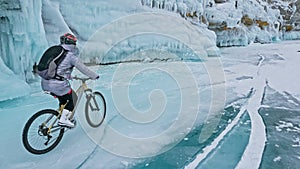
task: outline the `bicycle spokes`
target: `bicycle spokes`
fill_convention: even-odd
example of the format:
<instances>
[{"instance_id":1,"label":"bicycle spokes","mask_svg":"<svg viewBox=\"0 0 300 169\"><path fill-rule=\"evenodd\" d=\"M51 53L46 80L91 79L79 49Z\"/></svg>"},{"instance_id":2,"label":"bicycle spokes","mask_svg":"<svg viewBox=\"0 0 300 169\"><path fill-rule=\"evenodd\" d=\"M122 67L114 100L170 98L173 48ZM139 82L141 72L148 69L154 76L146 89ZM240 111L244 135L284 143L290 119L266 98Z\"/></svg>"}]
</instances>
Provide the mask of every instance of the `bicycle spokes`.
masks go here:
<instances>
[{"instance_id":1,"label":"bicycle spokes","mask_svg":"<svg viewBox=\"0 0 300 169\"><path fill-rule=\"evenodd\" d=\"M46 138L46 143L45 141L44 145L47 146L52 138L53 141L53 139L55 140L51 134L52 133L54 133L60 130L61 130L62 127L58 126L59 125L51 127L51 129L44 125L46 124L44 123L39 126L38 134L41 136L45 136Z\"/></svg>"},{"instance_id":2,"label":"bicycle spokes","mask_svg":"<svg viewBox=\"0 0 300 169\"><path fill-rule=\"evenodd\" d=\"M31 117L26 124L23 131L23 137L22 137L25 148L30 152L36 154L42 154L51 151L60 141L62 137L64 132L64 128L57 125L58 118L59 114L57 111L53 110L42 110Z\"/></svg>"}]
</instances>

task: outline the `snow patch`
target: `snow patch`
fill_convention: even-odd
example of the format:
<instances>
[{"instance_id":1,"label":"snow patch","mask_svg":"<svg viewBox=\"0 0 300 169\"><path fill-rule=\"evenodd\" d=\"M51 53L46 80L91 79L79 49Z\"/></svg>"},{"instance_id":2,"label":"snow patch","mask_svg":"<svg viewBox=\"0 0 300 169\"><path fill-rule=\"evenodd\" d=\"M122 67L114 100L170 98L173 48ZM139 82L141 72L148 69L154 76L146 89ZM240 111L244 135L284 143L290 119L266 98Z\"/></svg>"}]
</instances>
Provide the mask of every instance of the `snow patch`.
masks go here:
<instances>
[{"instance_id":1,"label":"snow patch","mask_svg":"<svg viewBox=\"0 0 300 169\"><path fill-rule=\"evenodd\" d=\"M277 162L281 160L281 156L278 156L272 160L275 162Z\"/></svg>"}]
</instances>

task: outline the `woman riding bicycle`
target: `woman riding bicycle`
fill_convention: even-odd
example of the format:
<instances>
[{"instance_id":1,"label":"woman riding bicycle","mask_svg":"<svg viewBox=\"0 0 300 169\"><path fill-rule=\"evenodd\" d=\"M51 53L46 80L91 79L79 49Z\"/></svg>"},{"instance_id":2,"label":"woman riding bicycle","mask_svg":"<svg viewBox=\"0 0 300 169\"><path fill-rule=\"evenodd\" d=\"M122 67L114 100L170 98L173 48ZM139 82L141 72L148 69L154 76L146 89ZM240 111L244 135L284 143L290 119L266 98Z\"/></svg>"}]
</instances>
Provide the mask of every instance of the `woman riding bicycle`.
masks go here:
<instances>
[{"instance_id":1,"label":"woman riding bicycle","mask_svg":"<svg viewBox=\"0 0 300 169\"><path fill-rule=\"evenodd\" d=\"M68 51L65 58L63 60L57 67L57 74L63 78L59 80L57 79L49 79L51 80L42 79L41 84L43 90L49 92L54 96L58 98L59 102L59 105L63 105L67 103L66 107L62 112L61 118L59 120L58 124L61 126L71 127L70 128L74 127L74 123L69 118L75 106L77 99L76 93L72 89L70 84L68 80L70 80L73 69L75 67L82 73L94 80L99 78L99 75L89 69L82 62L78 57L78 49L76 46L77 39L73 34L67 33L60 37L60 44L64 49Z\"/></svg>"}]
</instances>

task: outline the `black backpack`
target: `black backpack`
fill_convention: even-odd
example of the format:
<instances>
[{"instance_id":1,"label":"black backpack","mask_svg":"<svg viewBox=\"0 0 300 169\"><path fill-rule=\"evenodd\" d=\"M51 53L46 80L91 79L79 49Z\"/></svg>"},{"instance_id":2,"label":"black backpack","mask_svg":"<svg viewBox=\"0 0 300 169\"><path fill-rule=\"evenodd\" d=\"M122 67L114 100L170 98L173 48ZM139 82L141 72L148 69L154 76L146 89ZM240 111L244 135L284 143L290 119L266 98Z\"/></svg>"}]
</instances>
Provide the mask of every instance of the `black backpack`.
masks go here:
<instances>
[{"instance_id":1,"label":"black backpack","mask_svg":"<svg viewBox=\"0 0 300 169\"><path fill-rule=\"evenodd\" d=\"M37 66L35 62L35 64L33 67L33 72L38 74L41 77L48 80L51 79L63 80L64 78L61 76L57 75L57 69L58 65L62 62L66 55L68 51L69 50L65 50L62 46L58 45L56 45L47 49L43 54Z\"/></svg>"}]
</instances>

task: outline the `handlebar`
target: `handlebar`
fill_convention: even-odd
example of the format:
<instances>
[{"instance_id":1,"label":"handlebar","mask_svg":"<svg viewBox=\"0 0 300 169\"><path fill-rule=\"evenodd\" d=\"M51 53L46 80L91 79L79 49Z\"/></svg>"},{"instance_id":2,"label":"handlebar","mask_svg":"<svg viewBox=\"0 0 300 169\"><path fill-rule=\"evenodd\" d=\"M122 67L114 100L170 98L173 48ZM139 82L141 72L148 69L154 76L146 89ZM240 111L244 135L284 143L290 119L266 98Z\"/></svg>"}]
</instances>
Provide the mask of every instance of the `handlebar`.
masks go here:
<instances>
[{"instance_id":1,"label":"handlebar","mask_svg":"<svg viewBox=\"0 0 300 169\"><path fill-rule=\"evenodd\" d=\"M89 77L86 78L75 76L71 78L75 80L80 80L84 83L86 82L84 81L91 80L91 78Z\"/></svg>"}]
</instances>

